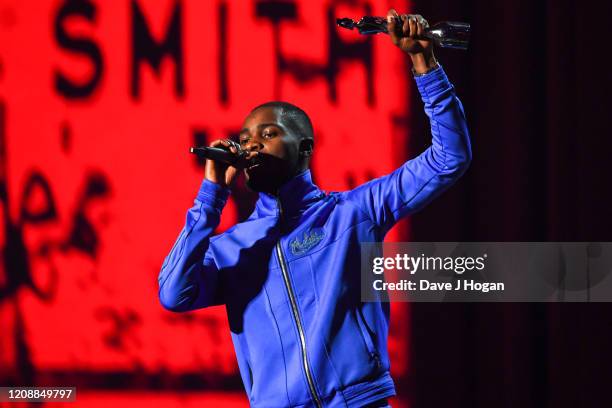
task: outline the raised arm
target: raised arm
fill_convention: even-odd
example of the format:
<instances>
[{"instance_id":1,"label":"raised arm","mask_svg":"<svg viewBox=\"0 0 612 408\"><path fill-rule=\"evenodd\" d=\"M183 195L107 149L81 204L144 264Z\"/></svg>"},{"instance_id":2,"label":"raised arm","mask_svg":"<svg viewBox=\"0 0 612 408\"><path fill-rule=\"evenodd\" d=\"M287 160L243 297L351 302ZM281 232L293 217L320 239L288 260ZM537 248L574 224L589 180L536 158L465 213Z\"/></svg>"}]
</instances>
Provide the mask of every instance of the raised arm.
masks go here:
<instances>
[{"instance_id":1,"label":"raised arm","mask_svg":"<svg viewBox=\"0 0 612 408\"><path fill-rule=\"evenodd\" d=\"M471 150L468 130L463 108L443 69L439 66L434 57L431 42L417 39L427 23L421 16L402 16L404 37L395 34L391 35L393 43L409 54L412 60L416 84L425 106L425 112L431 123L432 145L417 157L405 163L392 173L364 184L346 193L346 198L360 206L381 229L382 236L401 218L419 210L456 181L465 172L471 160ZM389 24L389 32L396 32L392 19ZM393 16L395 11L391 10L388 15Z\"/></svg>"},{"instance_id":2,"label":"raised arm","mask_svg":"<svg viewBox=\"0 0 612 408\"><path fill-rule=\"evenodd\" d=\"M164 262L158 277L160 302L168 310L179 312L187 311L223 303L223 292L218 270L210 254L209 248L210 238L214 230L219 224L221 212L230 193L229 187L238 172L236 168L220 162L207 160L205 170L205 178L194 202L194 206L188 210L185 225ZM232 153L237 154L237 148L235 143L227 139L220 139L212 142L209 146L229 149Z\"/></svg>"},{"instance_id":3,"label":"raised arm","mask_svg":"<svg viewBox=\"0 0 612 408\"><path fill-rule=\"evenodd\" d=\"M182 312L219 304L223 303L223 293L220 286L218 269L208 251L211 235L219 223L221 212L229 195L229 189L206 179L202 182L193 206L187 211L185 224L170 252L165 259L158 277L160 302L166 309L177 312Z\"/></svg>"}]
</instances>

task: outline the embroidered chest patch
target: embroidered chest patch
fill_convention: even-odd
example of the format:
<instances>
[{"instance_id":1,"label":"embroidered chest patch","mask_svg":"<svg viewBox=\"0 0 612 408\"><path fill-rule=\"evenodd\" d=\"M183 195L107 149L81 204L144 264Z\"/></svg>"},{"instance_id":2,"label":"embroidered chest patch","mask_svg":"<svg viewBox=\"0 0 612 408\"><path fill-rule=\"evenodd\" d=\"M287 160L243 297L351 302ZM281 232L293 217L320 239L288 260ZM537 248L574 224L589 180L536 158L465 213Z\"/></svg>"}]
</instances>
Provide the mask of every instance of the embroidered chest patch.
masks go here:
<instances>
[{"instance_id":1,"label":"embroidered chest patch","mask_svg":"<svg viewBox=\"0 0 612 408\"><path fill-rule=\"evenodd\" d=\"M305 253L314 247L322 241L325 235L322 229L317 229L302 233L302 237L297 236L290 242L289 246L293 255L301 255Z\"/></svg>"}]
</instances>

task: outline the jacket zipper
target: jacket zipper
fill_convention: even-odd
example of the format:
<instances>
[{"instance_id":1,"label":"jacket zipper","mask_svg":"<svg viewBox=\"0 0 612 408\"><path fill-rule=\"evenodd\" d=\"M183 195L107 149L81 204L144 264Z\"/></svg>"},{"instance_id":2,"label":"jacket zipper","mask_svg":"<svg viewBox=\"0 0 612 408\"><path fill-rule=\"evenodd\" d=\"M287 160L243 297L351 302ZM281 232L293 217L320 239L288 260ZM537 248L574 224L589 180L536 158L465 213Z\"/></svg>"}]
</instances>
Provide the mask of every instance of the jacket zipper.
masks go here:
<instances>
[{"instance_id":1,"label":"jacket zipper","mask_svg":"<svg viewBox=\"0 0 612 408\"><path fill-rule=\"evenodd\" d=\"M380 357L380 355L377 351L372 338L366 326L365 319L360 309L358 307L354 312L359 328L361 334L363 339L366 346L367 351L371 360L374 360L378 369L382 368L382 363Z\"/></svg>"},{"instance_id":2,"label":"jacket zipper","mask_svg":"<svg viewBox=\"0 0 612 408\"><path fill-rule=\"evenodd\" d=\"M305 372L310 392L317 408L322 408L322 404L315 387L313 378L307 358L306 339L302 323L300 318L295 295L293 291L287 266L281 245L281 241L280 238L276 245L277 255L279 260L279 264L282 272L284 282L290 302L293 315L298 331L301 349L303 367ZM283 221L283 213L280 200L277 199L278 203L280 220Z\"/></svg>"}]
</instances>

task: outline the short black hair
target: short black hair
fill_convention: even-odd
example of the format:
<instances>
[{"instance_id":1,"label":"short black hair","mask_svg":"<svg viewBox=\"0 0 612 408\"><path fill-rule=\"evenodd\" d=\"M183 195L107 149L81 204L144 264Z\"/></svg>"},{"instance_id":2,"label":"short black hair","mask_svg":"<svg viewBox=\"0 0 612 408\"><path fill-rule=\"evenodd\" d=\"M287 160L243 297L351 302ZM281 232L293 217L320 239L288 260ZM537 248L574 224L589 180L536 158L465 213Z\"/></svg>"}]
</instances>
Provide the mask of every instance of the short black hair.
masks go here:
<instances>
[{"instance_id":1,"label":"short black hair","mask_svg":"<svg viewBox=\"0 0 612 408\"><path fill-rule=\"evenodd\" d=\"M290 129L301 137L301 138L314 139L313 127L309 116L300 108L290 103L282 101L271 101L258 105L250 111L253 112L261 108L272 108L279 112L280 120Z\"/></svg>"}]
</instances>

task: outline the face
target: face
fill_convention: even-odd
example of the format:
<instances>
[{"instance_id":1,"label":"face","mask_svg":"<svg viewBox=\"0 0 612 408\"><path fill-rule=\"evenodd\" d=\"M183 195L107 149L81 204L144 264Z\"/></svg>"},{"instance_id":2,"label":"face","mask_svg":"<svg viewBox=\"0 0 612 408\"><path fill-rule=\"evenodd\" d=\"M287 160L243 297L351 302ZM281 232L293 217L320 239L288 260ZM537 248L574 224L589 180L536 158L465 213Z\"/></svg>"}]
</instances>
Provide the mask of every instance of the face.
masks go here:
<instances>
[{"instance_id":1,"label":"face","mask_svg":"<svg viewBox=\"0 0 612 408\"><path fill-rule=\"evenodd\" d=\"M239 141L242 148L248 151L255 151L259 153L253 164L245 169L245 173L247 180L247 186L253 190L275 194L280 186L295 175L301 170L299 153L300 137L296 135L282 123L280 116L274 108L259 108L251 113L245 120L240 136Z\"/></svg>"}]
</instances>

